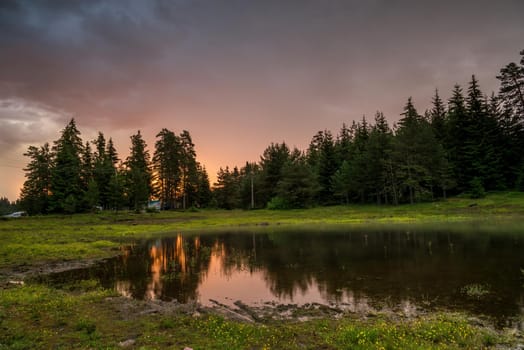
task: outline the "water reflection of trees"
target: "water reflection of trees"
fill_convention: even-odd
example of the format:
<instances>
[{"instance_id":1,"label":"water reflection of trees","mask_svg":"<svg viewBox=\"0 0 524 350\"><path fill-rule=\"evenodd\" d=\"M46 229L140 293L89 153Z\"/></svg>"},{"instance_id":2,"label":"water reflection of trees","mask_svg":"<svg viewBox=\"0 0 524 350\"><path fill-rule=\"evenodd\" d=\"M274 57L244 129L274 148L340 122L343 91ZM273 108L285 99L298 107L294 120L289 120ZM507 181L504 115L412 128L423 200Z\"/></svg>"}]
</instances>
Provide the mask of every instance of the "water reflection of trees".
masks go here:
<instances>
[{"instance_id":1,"label":"water reflection of trees","mask_svg":"<svg viewBox=\"0 0 524 350\"><path fill-rule=\"evenodd\" d=\"M134 247L128 257L122 259L122 264L118 274L117 288L122 294L141 299L161 299L168 300L175 299L181 302L185 302L196 299L196 291L201 279L201 273L206 271L210 256L209 249L201 246L199 237L185 239L182 235L176 237L159 239Z\"/></svg>"},{"instance_id":2,"label":"water reflection of trees","mask_svg":"<svg viewBox=\"0 0 524 350\"><path fill-rule=\"evenodd\" d=\"M520 237L509 239L503 236L464 234L405 232L328 232L309 234L302 232L292 232L268 234L232 233L159 239L134 248L119 269L118 279L123 291L136 298L151 298L176 299L182 302L198 299L197 290L203 279L209 277L209 267L212 262L220 266L221 274L226 277L240 271L261 272L269 290L278 298L292 299L299 293L305 293L311 288L317 288L326 301L369 300L373 302L397 305L408 300L416 302L436 301L438 305L453 307L482 308L483 312L499 314L514 314L518 308L516 304L523 296L519 268L524 266L524 260L518 252L522 249L523 241ZM471 283L483 283L489 285L493 293L483 303L466 299L460 293L460 288Z\"/></svg>"},{"instance_id":3,"label":"water reflection of trees","mask_svg":"<svg viewBox=\"0 0 524 350\"><path fill-rule=\"evenodd\" d=\"M295 286L303 286L305 281L314 281L326 300L342 301L347 295L366 297L381 303L388 301L396 306L404 300L423 301L434 301L443 306L468 307L490 313L514 314L517 308L515 303L523 293L518 281L518 267L523 265L524 259L520 254L523 243L522 238L509 239L503 236L476 235L472 233L461 235L452 235L447 233L387 232L353 233L342 234L316 234L305 236L301 233L271 236L278 249L267 253L267 279L273 290L291 295ZM460 293L461 287L471 283L481 283L489 285L492 292L482 304L475 300L467 300ZM292 267L281 273L282 267Z\"/></svg>"}]
</instances>

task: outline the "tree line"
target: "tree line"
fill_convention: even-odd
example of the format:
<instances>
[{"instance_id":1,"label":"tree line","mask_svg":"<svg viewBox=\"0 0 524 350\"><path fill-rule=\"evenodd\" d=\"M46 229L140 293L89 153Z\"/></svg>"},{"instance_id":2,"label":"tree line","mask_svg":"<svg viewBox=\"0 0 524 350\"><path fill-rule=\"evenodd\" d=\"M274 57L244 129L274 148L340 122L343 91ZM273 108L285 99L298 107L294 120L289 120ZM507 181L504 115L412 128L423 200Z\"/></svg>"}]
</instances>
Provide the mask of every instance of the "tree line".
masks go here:
<instances>
[{"instance_id":1,"label":"tree line","mask_svg":"<svg viewBox=\"0 0 524 350\"><path fill-rule=\"evenodd\" d=\"M131 136L131 145L129 155L124 161L120 160L111 138L107 141L103 133L99 132L97 138L84 144L73 118L62 131L59 139L55 141L52 147L47 143L40 147L30 146L25 155L31 159L25 169L26 180L21 191L20 206L30 214L61 213L72 213L83 212L95 209L114 210L125 208L140 211L147 207L148 201L153 198L160 198L163 209L185 208L192 206L205 206L210 202L211 192L207 172L196 159L196 154L190 133L184 130L179 136L167 129L162 129L158 134L152 159L140 131Z\"/></svg>"},{"instance_id":2,"label":"tree line","mask_svg":"<svg viewBox=\"0 0 524 350\"><path fill-rule=\"evenodd\" d=\"M421 114L417 110L411 97L407 100L400 121L391 127L382 112L377 112L373 122L369 123L365 118L348 126L344 124L335 137L330 130L320 131L313 137L307 150L290 149L286 143L273 143L264 150L259 162L246 164L240 168L220 168L213 193L216 206L224 208L294 208L345 203L369 203L388 204L411 203L466 193L473 197L481 197L488 190L524 190L524 64L524 50L519 64L511 63L502 68L498 77L501 83L499 93L488 96L481 91L478 80L473 75L465 91L461 86L455 85L447 104L435 90L431 108Z\"/></svg>"},{"instance_id":3,"label":"tree line","mask_svg":"<svg viewBox=\"0 0 524 350\"><path fill-rule=\"evenodd\" d=\"M286 143L272 143L265 149L258 162L248 162L241 168L219 168L216 182L211 190L206 169L196 159L195 146L188 131L178 134L163 128L156 136L155 149L152 158L140 132L132 136L129 156L121 162L111 140L99 133L97 139L84 144L73 118L61 133L61 137L51 146L47 143L40 147L30 146L25 154L30 160L25 170L26 180L21 191L20 206L30 213L73 213L99 208L117 210L123 208L142 210L151 198L159 199L163 210L194 207L243 208L299 208L311 206L356 203L399 204L432 200L462 193L478 197L491 190L524 190L524 66L524 49L519 64L511 63L502 68L497 77L501 82L499 93L488 96L482 92L478 81L473 75L466 89L456 84L448 101L443 101L437 90L433 96L431 109L418 113L412 98L408 99L397 125L390 126L382 112L377 112L371 124L365 118L348 126L344 124L336 135L326 129L315 134L306 150L290 149Z\"/></svg>"}]
</instances>

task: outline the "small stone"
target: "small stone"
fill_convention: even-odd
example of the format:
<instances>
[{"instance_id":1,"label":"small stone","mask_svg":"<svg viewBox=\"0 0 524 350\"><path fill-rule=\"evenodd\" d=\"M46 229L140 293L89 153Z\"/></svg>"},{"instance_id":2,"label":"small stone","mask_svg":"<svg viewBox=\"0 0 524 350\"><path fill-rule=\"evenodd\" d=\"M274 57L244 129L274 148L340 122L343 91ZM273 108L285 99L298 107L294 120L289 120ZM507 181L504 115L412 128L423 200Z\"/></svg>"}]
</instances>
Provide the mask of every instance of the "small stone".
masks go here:
<instances>
[{"instance_id":1,"label":"small stone","mask_svg":"<svg viewBox=\"0 0 524 350\"><path fill-rule=\"evenodd\" d=\"M193 349L189 347L185 347L184 350L193 350Z\"/></svg>"},{"instance_id":2,"label":"small stone","mask_svg":"<svg viewBox=\"0 0 524 350\"><path fill-rule=\"evenodd\" d=\"M11 280L7 282L9 283L7 284L18 285L24 285L24 281L15 280Z\"/></svg>"},{"instance_id":3,"label":"small stone","mask_svg":"<svg viewBox=\"0 0 524 350\"><path fill-rule=\"evenodd\" d=\"M192 317L197 318L201 316L200 312L196 311L192 314Z\"/></svg>"},{"instance_id":4,"label":"small stone","mask_svg":"<svg viewBox=\"0 0 524 350\"><path fill-rule=\"evenodd\" d=\"M129 347L134 345L136 341L135 339L129 339L118 343L119 346L124 348L125 347Z\"/></svg>"}]
</instances>

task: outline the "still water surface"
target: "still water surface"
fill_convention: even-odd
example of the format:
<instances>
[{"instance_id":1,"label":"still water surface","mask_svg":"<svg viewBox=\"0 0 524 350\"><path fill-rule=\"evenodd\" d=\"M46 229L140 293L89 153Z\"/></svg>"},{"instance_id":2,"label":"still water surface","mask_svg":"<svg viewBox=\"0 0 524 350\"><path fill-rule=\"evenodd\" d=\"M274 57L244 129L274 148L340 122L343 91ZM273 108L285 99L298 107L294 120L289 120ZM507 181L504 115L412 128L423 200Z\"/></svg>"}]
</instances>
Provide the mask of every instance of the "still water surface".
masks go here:
<instances>
[{"instance_id":1,"label":"still water surface","mask_svg":"<svg viewBox=\"0 0 524 350\"><path fill-rule=\"evenodd\" d=\"M322 232L225 232L209 234L176 235L144 242L125 248L121 256L89 269L71 271L54 277L64 279L97 278L103 286L116 289L120 294L139 299L176 300L180 302L196 301L208 306L214 300L227 305L239 300L248 305L261 306L268 302L299 305L313 302L332 305L353 311L365 310L369 308L448 310L458 310L491 317L501 322L524 316L524 236L520 234L493 234L402 231L397 232L326 230Z\"/></svg>"}]
</instances>

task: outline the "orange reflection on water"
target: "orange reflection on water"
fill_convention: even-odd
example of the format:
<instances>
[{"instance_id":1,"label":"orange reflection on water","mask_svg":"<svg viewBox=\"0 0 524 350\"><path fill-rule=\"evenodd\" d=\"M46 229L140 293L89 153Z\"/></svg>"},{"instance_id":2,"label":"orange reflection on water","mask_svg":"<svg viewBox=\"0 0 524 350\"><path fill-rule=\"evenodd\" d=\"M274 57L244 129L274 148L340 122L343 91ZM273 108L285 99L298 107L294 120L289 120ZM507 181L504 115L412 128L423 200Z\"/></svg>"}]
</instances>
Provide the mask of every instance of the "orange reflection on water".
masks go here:
<instances>
[{"instance_id":1,"label":"orange reflection on water","mask_svg":"<svg viewBox=\"0 0 524 350\"><path fill-rule=\"evenodd\" d=\"M184 242L183 237L179 234L176 239L175 254L173 258L177 260L180 271L178 272L181 272L183 276L185 275L187 271L186 260L186 253L184 249Z\"/></svg>"},{"instance_id":2,"label":"orange reflection on water","mask_svg":"<svg viewBox=\"0 0 524 350\"><path fill-rule=\"evenodd\" d=\"M150 270L151 274L151 280L148 284L147 289L147 297L150 299L155 299L162 289L162 285L161 274L164 269L165 272L165 268L167 264L166 258L161 249L155 245L150 249L149 253L151 260Z\"/></svg>"},{"instance_id":3,"label":"orange reflection on water","mask_svg":"<svg viewBox=\"0 0 524 350\"><path fill-rule=\"evenodd\" d=\"M151 279L147 286L146 296L150 299L156 299L161 297L164 283L162 277L163 275L168 274L176 275L179 280L185 280L188 276L187 254L184 239L179 233L176 238L174 245L166 245L159 241L154 244L149 250L150 262L150 271Z\"/></svg>"},{"instance_id":4,"label":"orange reflection on water","mask_svg":"<svg viewBox=\"0 0 524 350\"><path fill-rule=\"evenodd\" d=\"M269 278L266 270L250 267L247 260L242 261L231 264L227 264L227 250L224 243L215 242L211 250L211 254L208 268L198 287L198 301L202 304L208 306L214 306L211 300L215 300L227 305L234 306L234 302L238 300L250 305L261 305L267 302L292 302L300 304L307 302L319 302L323 301L318 289L314 288L310 288L305 291L295 287L291 296L276 296L271 289L267 282Z\"/></svg>"},{"instance_id":5,"label":"orange reflection on water","mask_svg":"<svg viewBox=\"0 0 524 350\"><path fill-rule=\"evenodd\" d=\"M200 237L195 237L194 240L194 244L196 252L198 252L198 251L200 248Z\"/></svg>"}]
</instances>

